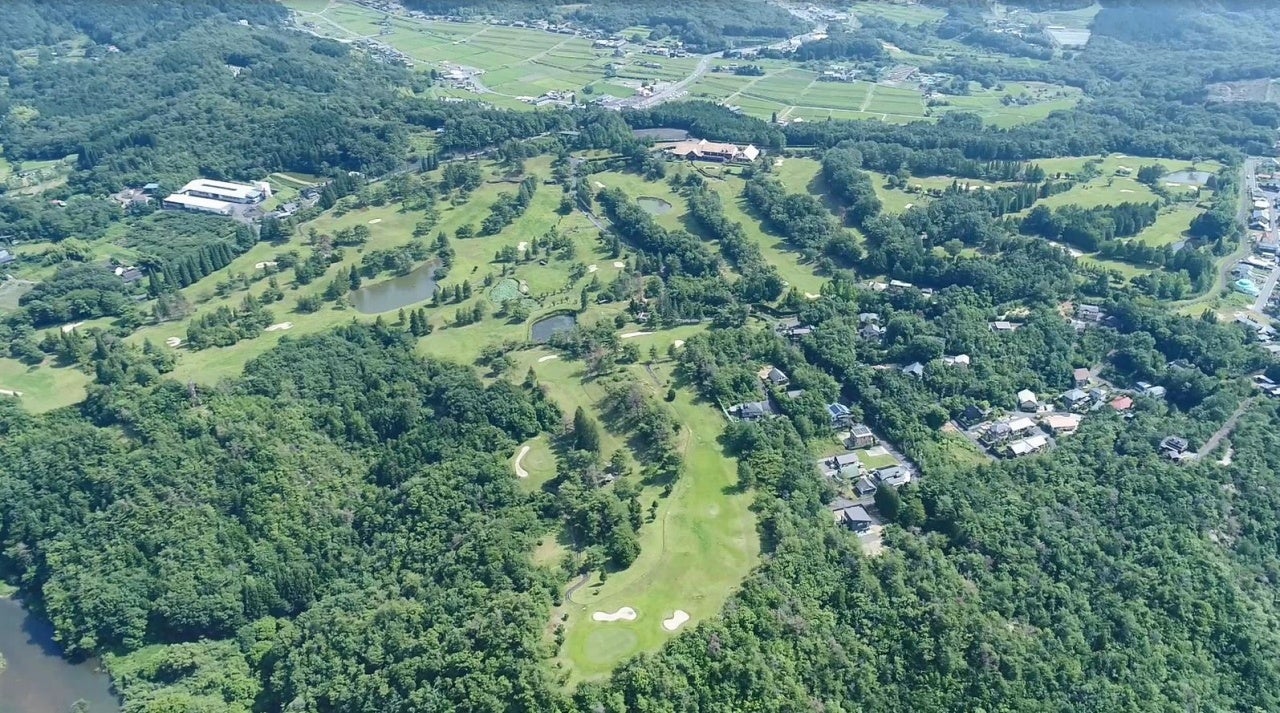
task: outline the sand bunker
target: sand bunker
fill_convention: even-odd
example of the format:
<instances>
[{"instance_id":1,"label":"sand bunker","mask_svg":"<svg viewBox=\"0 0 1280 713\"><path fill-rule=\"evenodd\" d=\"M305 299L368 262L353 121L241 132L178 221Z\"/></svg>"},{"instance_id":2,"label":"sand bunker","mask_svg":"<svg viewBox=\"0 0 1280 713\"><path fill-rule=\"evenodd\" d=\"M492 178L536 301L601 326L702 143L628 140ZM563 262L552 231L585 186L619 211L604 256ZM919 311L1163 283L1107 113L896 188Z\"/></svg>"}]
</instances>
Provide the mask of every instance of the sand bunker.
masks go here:
<instances>
[{"instance_id":1,"label":"sand bunker","mask_svg":"<svg viewBox=\"0 0 1280 713\"><path fill-rule=\"evenodd\" d=\"M1130 189L1120 189L1119 193L1133 193L1134 191Z\"/></svg>"},{"instance_id":2,"label":"sand bunker","mask_svg":"<svg viewBox=\"0 0 1280 713\"><path fill-rule=\"evenodd\" d=\"M594 181L594 187L602 189L606 187L604 184L598 181Z\"/></svg>"},{"instance_id":3,"label":"sand bunker","mask_svg":"<svg viewBox=\"0 0 1280 713\"><path fill-rule=\"evenodd\" d=\"M599 622L610 622L622 620L627 621L632 621L636 619L637 615L636 611L630 607L623 607L614 612L608 613L599 611L592 613L592 620Z\"/></svg>"},{"instance_id":4,"label":"sand bunker","mask_svg":"<svg viewBox=\"0 0 1280 713\"><path fill-rule=\"evenodd\" d=\"M546 355L538 358L537 361L538 363L542 363L560 358L555 354L550 355Z\"/></svg>"},{"instance_id":5,"label":"sand bunker","mask_svg":"<svg viewBox=\"0 0 1280 713\"><path fill-rule=\"evenodd\" d=\"M598 266L594 264L587 266L587 272L589 273L593 273L597 271L598 270Z\"/></svg>"},{"instance_id":6,"label":"sand bunker","mask_svg":"<svg viewBox=\"0 0 1280 713\"><path fill-rule=\"evenodd\" d=\"M688 613L682 610L676 610L671 618L665 619L662 623L663 628L667 631L674 631L688 621L690 617Z\"/></svg>"},{"instance_id":7,"label":"sand bunker","mask_svg":"<svg viewBox=\"0 0 1280 713\"><path fill-rule=\"evenodd\" d=\"M637 332L631 332L622 334L621 337L622 339L626 339L649 335L653 332L645 331L639 331Z\"/></svg>"},{"instance_id":8,"label":"sand bunker","mask_svg":"<svg viewBox=\"0 0 1280 713\"><path fill-rule=\"evenodd\" d=\"M370 224L378 224L382 222L382 218L375 218L377 219L372 219L367 222Z\"/></svg>"},{"instance_id":9,"label":"sand bunker","mask_svg":"<svg viewBox=\"0 0 1280 713\"><path fill-rule=\"evenodd\" d=\"M69 333L73 331L85 323L82 321L61 326L61 333Z\"/></svg>"},{"instance_id":10,"label":"sand bunker","mask_svg":"<svg viewBox=\"0 0 1280 713\"><path fill-rule=\"evenodd\" d=\"M265 331L269 332L285 330L290 330L293 326L293 322L283 322L281 323L274 324L265 328Z\"/></svg>"},{"instance_id":11,"label":"sand bunker","mask_svg":"<svg viewBox=\"0 0 1280 713\"><path fill-rule=\"evenodd\" d=\"M277 266L277 261L265 261L259 262L254 265L255 269L264 269L269 267L273 268Z\"/></svg>"},{"instance_id":12,"label":"sand bunker","mask_svg":"<svg viewBox=\"0 0 1280 713\"><path fill-rule=\"evenodd\" d=\"M526 241L522 241L518 243L517 248L518 251L523 252L527 250L530 244Z\"/></svg>"},{"instance_id":13,"label":"sand bunker","mask_svg":"<svg viewBox=\"0 0 1280 713\"><path fill-rule=\"evenodd\" d=\"M522 447L517 456L514 463L514 467L515 473L518 478L527 478L529 474L522 466L523 459L530 450L530 446L527 445Z\"/></svg>"},{"instance_id":14,"label":"sand bunker","mask_svg":"<svg viewBox=\"0 0 1280 713\"><path fill-rule=\"evenodd\" d=\"M613 267L616 268L620 269L625 268L625 263L621 261L617 261L613 262Z\"/></svg>"},{"instance_id":15,"label":"sand bunker","mask_svg":"<svg viewBox=\"0 0 1280 713\"><path fill-rule=\"evenodd\" d=\"M172 337L166 338L165 343L168 347L172 348L176 348L182 345L182 341L181 337Z\"/></svg>"},{"instance_id":16,"label":"sand bunker","mask_svg":"<svg viewBox=\"0 0 1280 713\"><path fill-rule=\"evenodd\" d=\"M677 348L683 347L684 343L685 345L685 340L678 339L673 341L673 346Z\"/></svg>"},{"instance_id":17,"label":"sand bunker","mask_svg":"<svg viewBox=\"0 0 1280 713\"><path fill-rule=\"evenodd\" d=\"M819 294L809 293L804 293L805 298L811 300L817 300L820 296Z\"/></svg>"},{"instance_id":18,"label":"sand bunker","mask_svg":"<svg viewBox=\"0 0 1280 713\"><path fill-rule=\"evenodd\" d=\"M13 390L5 389L0 389L0 396L17 397L23 396L23 392Z\"/></svg>"}]
</instances>

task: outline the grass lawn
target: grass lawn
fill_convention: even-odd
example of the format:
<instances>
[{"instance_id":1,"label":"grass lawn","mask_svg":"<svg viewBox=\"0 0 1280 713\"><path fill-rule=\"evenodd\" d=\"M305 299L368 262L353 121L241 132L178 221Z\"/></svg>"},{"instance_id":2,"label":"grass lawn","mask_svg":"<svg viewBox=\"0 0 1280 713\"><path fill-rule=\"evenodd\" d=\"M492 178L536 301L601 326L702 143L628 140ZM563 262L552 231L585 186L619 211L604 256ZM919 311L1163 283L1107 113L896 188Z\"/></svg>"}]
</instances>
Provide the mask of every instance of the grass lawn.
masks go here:
<instances>
[{"instance_id":1,"label":"grass lawn","mask_svg":"<svg viewBox=\"0 0 1280 713\"><path fill-rule=\"evenodd\" d=\"M19 400L27 411L39 413L74 404L84 399L86 385L92 380L88 374L73 368L54 367L51 363L36 367L29 367L14 359L0 357L0 388L23 393Z\"/></svg>"},{"instance_id":2,"label":"grass lawn","mask_svg":"<svg viewBox=\"0 0 1280 713\"><path fill-rule=\"evenodd\" d=\"M1138 234L1134 239L1148 245L1160 247L1178 242L1184 238L1184 234L1189 228L1192 221L1204 211L1194 206L1180 205L1163 211L1159 214L1155 223Z\"/></svg>"},{"instance_id":3,"label":"grass lawn","mask_svg":"<svg viewBox=\"0 0 1280 713\"><path fill-rule=\"evenodd\" d=\"M870 455L867 448L855 451L859 462L866 468L870 470L874 470L898 464L897 459L890 454L886 453L882 455Z\"/></svg>"},{"instance_id":4,"label":"grass lawn","mask_svg":"<svg viewBox=\"0 0 1280 713\"><path fill-rule=\"evenodd\" d=\"M756 561L760 548L747 493L736 492L736 463L723 453L717 441L725 421L714 407L693 401L690 392L681 388L671 406L682 429L683 468L671 494L660 500L656 520L640 529L641 553L628 569L611 575L602 583L595 577L575 593L572 602L566 602L565 643L556 660L572 683L606 675L618 664L637 653L655 650L676 633L666 631L661 623L679 609L691 616L682 628L691 627L716 614ZM590 618L594 612L610 613L629 606L638 614L634 621L597 622ZM659 388L640 365L630 369L637 380ZM669 374L668 364L655 368L664 380Z\"/></svg>"}]
</instances>

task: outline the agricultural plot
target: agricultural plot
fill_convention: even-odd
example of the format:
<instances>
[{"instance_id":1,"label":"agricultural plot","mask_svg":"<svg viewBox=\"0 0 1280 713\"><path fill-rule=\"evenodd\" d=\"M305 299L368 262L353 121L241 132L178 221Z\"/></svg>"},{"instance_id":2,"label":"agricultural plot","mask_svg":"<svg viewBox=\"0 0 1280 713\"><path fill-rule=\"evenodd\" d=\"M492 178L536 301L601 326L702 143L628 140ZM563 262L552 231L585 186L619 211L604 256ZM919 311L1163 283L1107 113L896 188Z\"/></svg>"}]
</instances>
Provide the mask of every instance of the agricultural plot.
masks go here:
<instances>
[{"instance_id":1,"label":"agricultural plot","mask_svg":"<svg viewBox=\"0 0 1280 713\"><path fill-rule=\"evenodd\" d=\"M942 9L915 3L891 2L856 2L849 10L856 16L866 16L881 17L902 24L918 25L936 21L942 19L947 14Z\"/></svg>"}]
</instances>

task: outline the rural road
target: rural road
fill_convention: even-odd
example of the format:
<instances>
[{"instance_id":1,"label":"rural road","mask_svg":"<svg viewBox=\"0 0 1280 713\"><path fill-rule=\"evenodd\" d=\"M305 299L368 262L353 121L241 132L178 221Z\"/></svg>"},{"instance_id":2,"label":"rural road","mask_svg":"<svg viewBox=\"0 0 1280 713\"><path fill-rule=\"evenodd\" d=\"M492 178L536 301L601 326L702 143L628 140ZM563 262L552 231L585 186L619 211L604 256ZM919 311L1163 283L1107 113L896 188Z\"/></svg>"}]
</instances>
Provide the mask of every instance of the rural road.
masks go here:
<instances>
[{"instance_id":1,"label":"rural road","mask_svg":"<svg viewBox=\"0 0 1280 713\"><path fill-rule=\"evenodd\" d=\"M1214 451L1221 443L1223 439L1231 433L1246 410L1256 402L1259 397L1253 396L1242 402L1227 420L1205 443L1197 452L1197 458L1203 458Z\"/></svg>"},{"instance_id":2,"label":"rural road","mask_svg":"<svg viewBox=\"0 0 1280 713\"><path fill-rule=\"evenodd\" d=\"M634 104L634 108L643 109L651 107L676 98L683 93L685 89L700 78L708 71L711 61L721 55L720 51L701 56L698 64L690 75L676 83L649 97L642 99Z\"/></svg>"}]
</instances>

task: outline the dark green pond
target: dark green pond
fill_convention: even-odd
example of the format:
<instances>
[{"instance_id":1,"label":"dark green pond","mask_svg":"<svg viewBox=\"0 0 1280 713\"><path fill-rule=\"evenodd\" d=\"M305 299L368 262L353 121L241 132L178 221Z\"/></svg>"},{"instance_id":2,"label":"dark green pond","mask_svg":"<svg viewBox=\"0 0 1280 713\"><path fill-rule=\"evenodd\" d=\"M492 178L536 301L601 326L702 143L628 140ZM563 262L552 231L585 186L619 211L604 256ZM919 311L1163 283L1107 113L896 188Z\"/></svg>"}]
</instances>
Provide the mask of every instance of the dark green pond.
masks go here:
<instances>
[{"instance_id":1,"label":"dark green pond","mask_svg":"<svg viewBox=\"0 0 1280 713\"><path fill-rule=\"evenodd\" d=\"M0 597L0 654L4 657L6 666L0 676L0 713L68 713L77 701L82 700L87 704L89 713L114 713L120 710L119 702L111 691L109 679L95 659L73 664L62 657L60 649L53 639L53 629L51 625L26 611L18 600Z\"/></svg>"}]
</instances>

